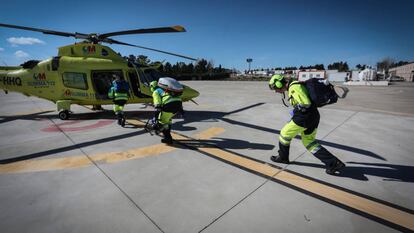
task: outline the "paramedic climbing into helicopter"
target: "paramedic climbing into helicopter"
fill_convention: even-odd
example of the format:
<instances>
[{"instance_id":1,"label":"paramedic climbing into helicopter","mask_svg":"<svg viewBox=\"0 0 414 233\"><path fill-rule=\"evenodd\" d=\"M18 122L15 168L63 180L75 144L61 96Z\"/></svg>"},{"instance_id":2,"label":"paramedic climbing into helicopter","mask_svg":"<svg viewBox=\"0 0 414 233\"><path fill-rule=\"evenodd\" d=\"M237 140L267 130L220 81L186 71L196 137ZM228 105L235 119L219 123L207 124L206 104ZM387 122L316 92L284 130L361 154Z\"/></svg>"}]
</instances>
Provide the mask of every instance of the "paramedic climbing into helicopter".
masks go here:
<instances>
[{"instance_id":1,"label":"paramedic climbing into helicopter","mask_svg":"<svg viewBox=\"0 0 414 233\"><path fill-rule=\"evenodd\" d=\"M179 82L172 78L168 77L164 77L159 79L159 81L154 81L150 83L152 94L155 111L154 119L150 126L152 130L163 133L164 137L161 142L168 144L172 144L173 140L171 134L171 130L172 118L178 113L183 113L182 101L181 96L183 90L183 86Z\"/></svg>"},{"instance_id":2,"label":"paramedic climbing into helicopter","mask_svg":"<svg viewBox=\"0 0 414 233\"><path fill-rule=\"evenodd\" d=\"M118 123L119 125L124 126L126 121L124 111L123 113L124 106L127 102L129 97L130 97L129 89L129 85L127 81L120 76L116 74L113 74L113 79L112 85L109 91L108 96L109 98L113 99L114 106L113 107L114 112L117 117Z\"/></svg>"}]
</instances>

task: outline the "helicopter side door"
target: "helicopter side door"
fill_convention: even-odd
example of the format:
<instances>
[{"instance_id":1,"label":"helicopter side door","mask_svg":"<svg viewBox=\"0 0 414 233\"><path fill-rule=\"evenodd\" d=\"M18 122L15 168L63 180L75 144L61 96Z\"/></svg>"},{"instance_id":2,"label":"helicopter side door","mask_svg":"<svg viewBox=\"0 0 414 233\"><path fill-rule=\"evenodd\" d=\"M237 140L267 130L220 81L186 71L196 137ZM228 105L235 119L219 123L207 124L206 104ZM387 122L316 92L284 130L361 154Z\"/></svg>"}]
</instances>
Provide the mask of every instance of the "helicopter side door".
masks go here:
<instances>
[{"instance_id":1,"label":"helicopter side door","mask_svg":"<svg viewBox=\"0 0 414 233\"><path fill-rule=\"evenodd\" d=\"M101 100L107 100L109 99L108 94L110 87L111 89L113 79L112 77L114 74L120 76L122 80L124 77L122 70L92 70L91 74L92 80L92 84L94 88L95 92L96 99Z\"/></svg>"},{"instance_id":2,"label":"helicopter side door","mask_svg":"<svg viewBox=\"0 0 414 233\"><path fill-rule=\"evenodd\" d=\"M157 81L158 83L159 78L163 76L155 69L151 68L144 68L142 69L137 69L141 83L141 91L143 94L150 95L151 97L152 93L150 87L150 83L153 81Z\"/></svg>"},{"instance_id":3,"label":"helicopter side door","mask_svg":"<svg viewBox=\"0 0 414 233\"><path fill-rule=\"evenodd\" d=\"M128 73L128 75L132 91L135 96L141 98L149 98L152 97L147 95L143 93L142 94L141 87L143 87L143 84L141 83L135 70L130 70L126 73Z\"/></svg>"}]
</instances>

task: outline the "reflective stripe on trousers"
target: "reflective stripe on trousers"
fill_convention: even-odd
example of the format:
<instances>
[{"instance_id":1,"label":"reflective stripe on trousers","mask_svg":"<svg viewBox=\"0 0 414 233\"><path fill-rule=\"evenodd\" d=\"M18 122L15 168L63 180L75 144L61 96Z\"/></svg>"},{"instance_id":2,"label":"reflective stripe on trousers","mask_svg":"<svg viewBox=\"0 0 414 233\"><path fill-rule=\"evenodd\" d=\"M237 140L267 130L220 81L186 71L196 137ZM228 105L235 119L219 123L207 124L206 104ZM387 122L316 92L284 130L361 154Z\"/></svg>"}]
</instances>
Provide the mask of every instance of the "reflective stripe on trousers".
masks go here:
<instances>
[{"instance_id":1,"label":"reflective stripe on trousers","mask_svg":"<svg viewBox=\"0 0 414 233\"><path fill-rule=\"evenodd\" d=\"M285 125L282 129L280 133L279 140L283 145L289 146L291 141L296 135L300 133L303 145L313 154L317 152L320 148L320 144L315 140L317 131L316 127L314 130L311 134L306 134L303 132L307 129L305 128L300 126L295 123L291 120L290 122Z\"/></svg>"}]
</instances>

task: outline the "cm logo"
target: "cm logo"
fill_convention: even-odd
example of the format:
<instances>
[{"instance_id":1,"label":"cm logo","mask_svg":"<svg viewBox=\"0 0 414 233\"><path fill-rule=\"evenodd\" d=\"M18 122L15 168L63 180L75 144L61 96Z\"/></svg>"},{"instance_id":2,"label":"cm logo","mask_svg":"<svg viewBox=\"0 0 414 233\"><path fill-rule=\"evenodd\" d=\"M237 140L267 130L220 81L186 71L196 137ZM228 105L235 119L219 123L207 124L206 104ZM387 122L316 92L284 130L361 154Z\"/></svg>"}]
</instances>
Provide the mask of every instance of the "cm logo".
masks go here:
<instances>
[{"instance_id":1,"label":"cm logo","mask_svg":"<svg viewBox=\"0 0 414 233\"><path fill-rule=\"evenodd\" d=\"M41 73L37 74L33 74L33 78L36 80L41 81L46 80L46 76L45 73Z\"/></svg>"},{"instance_id":2,"label":"cm logo","mask_svg":"<svg viewBox=\"0 0 414 233\"><path fill-rule=\"evenodd\" d=\"M96 52L95 46L88 45L90 46L83 46L82 49L85 55L86 54L92 54Z\"/></svg>"}]
</instances>

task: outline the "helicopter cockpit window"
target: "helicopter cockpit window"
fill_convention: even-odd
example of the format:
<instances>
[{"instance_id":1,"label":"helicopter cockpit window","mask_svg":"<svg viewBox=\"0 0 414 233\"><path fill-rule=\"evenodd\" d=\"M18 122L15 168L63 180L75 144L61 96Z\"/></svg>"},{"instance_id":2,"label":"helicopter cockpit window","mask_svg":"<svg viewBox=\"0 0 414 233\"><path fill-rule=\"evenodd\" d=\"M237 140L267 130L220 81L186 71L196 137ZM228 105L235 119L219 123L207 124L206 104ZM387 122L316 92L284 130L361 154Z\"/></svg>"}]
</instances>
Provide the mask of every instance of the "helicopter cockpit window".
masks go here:
<instances>
[{"instance_id":1,"label":"helicopter cockpit window","mask_svg":"<svg viewBox=\"0 0 414 233\"><path fill-rule=\"evenodd\" d=\"M88 88L86 77L86 74L84 73L65 72L64 74L63 72L63 83L65 87L72 88L87 90Z\"/></svg>"}]
</instances>

